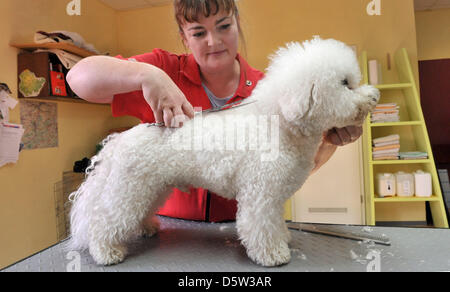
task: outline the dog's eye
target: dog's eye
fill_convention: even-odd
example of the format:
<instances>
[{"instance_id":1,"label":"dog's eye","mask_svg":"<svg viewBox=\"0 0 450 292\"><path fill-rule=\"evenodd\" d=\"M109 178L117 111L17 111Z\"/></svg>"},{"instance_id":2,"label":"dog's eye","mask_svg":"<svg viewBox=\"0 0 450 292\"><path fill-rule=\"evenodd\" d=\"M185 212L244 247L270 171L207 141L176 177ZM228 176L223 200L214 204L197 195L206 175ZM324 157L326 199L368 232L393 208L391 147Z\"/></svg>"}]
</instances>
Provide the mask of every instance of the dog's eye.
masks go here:
<instances>
[{"instance_id":1,"label":"dog's eye","mask_svg":"<svg viewBox=\"0 0 450 292\"><path fill-rule=\"evenodd\" d=\"M348 79L344 79L343 81L342 79L342 85L343 85L350 89L351 90L352 89L349 85Z\"/></svg>"}]
</instances>

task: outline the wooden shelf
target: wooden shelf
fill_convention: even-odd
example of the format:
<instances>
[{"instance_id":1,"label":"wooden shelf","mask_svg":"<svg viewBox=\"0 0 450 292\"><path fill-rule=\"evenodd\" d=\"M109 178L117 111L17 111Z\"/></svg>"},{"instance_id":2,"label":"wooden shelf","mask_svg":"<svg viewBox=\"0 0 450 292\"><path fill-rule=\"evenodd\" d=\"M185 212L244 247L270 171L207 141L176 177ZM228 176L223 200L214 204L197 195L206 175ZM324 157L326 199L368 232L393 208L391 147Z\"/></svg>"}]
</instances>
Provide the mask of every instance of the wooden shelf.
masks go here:
<instances>
[{"instance_id":1,"label":"wooden shelf","mask_svg":"<svg viewBox=\"0 0 450 292\"><path fill-rule=\"evenodd\" d=\"M425 163L429 163L433 162L429 159L417 159L415 160L370 160L369 162L372 164L380 165L383 164L418 164Z\"/></svg>"},{"instance_id":2,"label":"wooden shelf","mask_svg":"<svg viewBox=\"0 0 450 292\"><path fill-rule=\"evenodd\" d=\"M42 44L32 43L19 44L13 43L9 45L11 46L20 49L28 50L43 49L60 49L79 56L83 57L87 57L97 55L94 53L79 47L70 44L64 43L46 43Z\"/></svg>"},{"instance_id":3,"label":"wooden shelf","mask_svg":"<svg viewBox=\"0 0 450 292\"><path fill-rule=\"evenodd\" d=\"M33 101L50 102L61 102L78 103L96 105L110 106L110 104L92 103L84 100L80 98L68 97L53 96L49 96L49 97L36 97L19 98L19 100Z\"/></svg>"},{"instance_id":4,"label":"wooden shelf","mask_svg":"<svg viewBox=\"0 0 450 292\"><path fill-rule=\"evenodd\" d=\"M418 126L423 125L423 122L419 121L405 121L401 122L395 122L377 123L370 123L370 126L373 127L382 127L401 126Z\"/></svg>"},{"instance_id":5,"label":"wooden shelf","mask_svg":"<svg viewBox=\"0 0 450 292\"><path fill-rule=\"evenodd\" d=\"M400 83L396 84L386 84L376 85L375 87L380 90L397 90L409 88L412 88L413 85L410 83Z\"/></svg>"},{"instance_id":6,"label":"wooden shelf","mask_svg":"<svg viewBox=\"0 0 450 292\"><path fill-rule=\"evenodd\" d=\"M438 196L434 195L430 196L432 197L414 197L416 196L410 197L401 197L397 196L393 197L387 197L383 198L377 197L374 198L374 202L381 203L401 202L419 202L434 201L438 201L440 200Z\"/></svg>"}]
</instances>

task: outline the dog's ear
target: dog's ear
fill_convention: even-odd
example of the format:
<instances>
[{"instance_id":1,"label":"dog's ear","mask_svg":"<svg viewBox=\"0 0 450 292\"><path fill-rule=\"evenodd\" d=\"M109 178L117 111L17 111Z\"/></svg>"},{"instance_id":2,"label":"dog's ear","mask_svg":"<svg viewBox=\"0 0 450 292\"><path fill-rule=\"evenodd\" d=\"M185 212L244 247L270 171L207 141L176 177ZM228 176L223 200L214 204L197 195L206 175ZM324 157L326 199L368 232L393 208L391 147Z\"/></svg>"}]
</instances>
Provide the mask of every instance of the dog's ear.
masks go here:
<instances>
[{"instance_id":1,"label":"dog's ear","mask_svg":"<svg viewBox=\"0 0 450 292\"><path fill-rule=\"evenodd\" d=\"M281 100L281 110L286 120L292 122L298 121L306 117L310 114L315 102L316 88L315 84L313 83L310 90L306 94L302 95L298 95L292 94L290 100Z\"/></svg>"}]
</instances>

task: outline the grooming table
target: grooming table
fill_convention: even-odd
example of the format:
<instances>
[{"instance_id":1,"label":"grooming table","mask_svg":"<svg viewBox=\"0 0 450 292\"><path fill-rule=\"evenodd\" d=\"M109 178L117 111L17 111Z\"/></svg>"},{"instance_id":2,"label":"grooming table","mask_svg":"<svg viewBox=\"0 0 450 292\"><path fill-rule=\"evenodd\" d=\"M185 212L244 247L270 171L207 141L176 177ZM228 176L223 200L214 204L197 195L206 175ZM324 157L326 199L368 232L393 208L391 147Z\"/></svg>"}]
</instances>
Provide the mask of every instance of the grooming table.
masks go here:
<instances>
[{"instance_id":1,"label":"grooming table","mask_svg":"<svg viewBox=\"0 0 450 292\"><path fill-rule=\"evenodd\" d=\"M268 272L301 271L365 271L369 270L392 271L450 271L450 231L446 229L415 228L372 227L368 231L373 235L385 235L391 239L391 246L375 245L370 242L362 242L291 230L292 240L290 244L292 259L290 263L279 267L267 268L256 265L247 258L244 247L240 244L234 223L203 223L160 217L161 229L157 235L151 238L144 238L129 244L129 254L125 261L118 265L105 267L96 265L87 251L78 253L79 269L83 272L141 271L186 272ZM24 271L67 271L74 259L64 248L64 241L4 269L5 272ZM338 231L361 231L364 226L330 225L322 225Z\"/></svg>"}]
</instances>

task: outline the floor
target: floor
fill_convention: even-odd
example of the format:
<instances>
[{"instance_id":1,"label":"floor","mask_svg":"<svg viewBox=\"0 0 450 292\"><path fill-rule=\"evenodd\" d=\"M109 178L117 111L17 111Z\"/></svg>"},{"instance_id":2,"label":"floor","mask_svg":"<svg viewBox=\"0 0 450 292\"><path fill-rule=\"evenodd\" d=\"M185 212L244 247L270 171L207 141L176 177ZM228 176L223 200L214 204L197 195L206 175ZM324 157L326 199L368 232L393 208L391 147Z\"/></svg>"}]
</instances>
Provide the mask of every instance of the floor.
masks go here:
<instances>
[{"instance_id":1,"label":"floor","mask_svg":"<svg viewBox=\"0 0 450 292\"><path fill-rule=\"evenodd\" d=\"M267 268L256 265L247 258L244 247L239 243L234 223L203 223L160 217L161 230L155 237L137 240L129 245L129 255L123 263L110 267L96 266L88 252L70 252L64 249L64 242L60 243L7 268L2 272L29 271L53 271L110 272L114 271L211 272L249 272L320 271L329 272L354 271L450 271L450 233L449 229L375 227L367 228L360 226L330 225L322 226L335 231L366 232L371 235L386 236L391 240L391 246L376 245L369 241L357 241L291 230L292 240L290 245L292 258L291 262L279 267Z\"/></svg>"}]
</instances>

